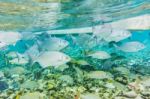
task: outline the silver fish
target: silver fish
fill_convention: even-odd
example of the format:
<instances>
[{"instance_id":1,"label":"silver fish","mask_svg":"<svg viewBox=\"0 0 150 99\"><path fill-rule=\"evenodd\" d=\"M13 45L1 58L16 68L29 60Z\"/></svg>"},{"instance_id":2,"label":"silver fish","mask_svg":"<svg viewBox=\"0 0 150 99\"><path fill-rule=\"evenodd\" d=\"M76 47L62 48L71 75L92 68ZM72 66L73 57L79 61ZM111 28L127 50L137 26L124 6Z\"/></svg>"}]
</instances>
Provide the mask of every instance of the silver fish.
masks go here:
<instances>
[{"instance_id":1,"label":"silver fish","mask_svg":"<svg viewBox=\"0 0 150 99\"><path fill-rule=\"evenodd\" d=\"M43 42L42 41L40 45L39 43L39 45L43 51L59 51L63 49L69 45L69 42L63 39L56 37L51 37L47 39Z\"/></svg>"},{"instance_id":2,"label":"silver fish","mask_svg":"<svg viewBox=\"0 0 150 99\"><path fill-rule=\"evenodd\" d=\"M36 62L37 62L44 68L51 66L57 67L61 65L63 65L70 61L71 59L69 56L61 52L57 51L49 51L47 52L42 53L39 57L38 57L33 61Z\"/></svg>"},{"instance_id":3,"label":"silver fish","mask_svg":"<svg viewBox=\"0 0 150 99\"><path fill-rule=\"evenodd\" d=\"M16 42L22 38L21 34L18 32L8 32L0 31L0 42L4 43L1 45L5 46L3 45L7 46L10 45L14 45Z\"/></svg>"},{"instance_id":4,"label":"silver fish","mask_svg":"<svg viewBox=\"0 0 150 99\"><path fill-rule=\"evenodd\" d=\"M114 45L115 47L124 52L137 52L144 49L146 47L143 43L136 41L130 41L132 42L128 42L120 46Z\"/></svg>"},{"instance_id":5,"label":"silver fish","mask_svg":"<svg viewBox=\"0 0 150 99\"><path fill-rule=\"evenodd\" d=\"M107 59L111 58L110 54L106 53L108 52L102 51L95 51L97 52L87 55L90 56L93 58L100 59Z\"/></svg>"}]
</instances>

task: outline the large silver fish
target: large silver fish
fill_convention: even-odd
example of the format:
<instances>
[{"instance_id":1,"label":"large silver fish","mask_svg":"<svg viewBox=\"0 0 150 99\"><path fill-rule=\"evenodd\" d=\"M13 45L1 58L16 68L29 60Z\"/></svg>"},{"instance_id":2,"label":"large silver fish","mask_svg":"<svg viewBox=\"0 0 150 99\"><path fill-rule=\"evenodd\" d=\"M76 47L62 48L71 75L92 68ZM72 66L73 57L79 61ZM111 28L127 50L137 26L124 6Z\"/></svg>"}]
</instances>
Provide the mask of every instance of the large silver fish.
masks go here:
<instances>
[{"instance_id":1,"label":"large silver fish","mask_svg":"<svg viewBox=\"0 0 150 99\"><path fill-rule=\"evenodd\" d=\"M55 37L51 37L47 39L39 44L39 45L43 51L59 51L63 49L69 45L69 42L68 41L61 38Z\"/></svg>"},{"instance_id":2,"label":"large silver fish","mask_svg":"<svg viewBox=\"0 0 150 99\"><path fill-rule=\"evenodd\" d=\"M80 34L76 37L73 37L73 39L74 43L78 45L80 47L86 49L90 49L94 47L98 44L99 41L97 39L92 37L92 35L88 34Z\"/></svg>"},{"instance_id":3,"label":"large silver fish","mask_svg":"<svg viewBox=\"0 0 150 99\"><path fill-rule=\"evenodd\" d=\"M19 40L22 38L21 34L18 32L8 32L0 31L0 37L1 47L4 47L9 45L13 45Z\"/></svg>"},{"instance_id":4,"label":"large silver fish","mask_svg":"<svg viewBox=\"0 0 150 99\"><path fill-rule=\"evenodd\" d=\"M51 66L53 66L57 67L61 65L63 65L70 61L71 59L69 56L61 52L57 51L50 51L42 53L39 57L38 57L33 61L36 62L37 62L44 68Z\"/></svg>"},{"instance_id":5,"label":"large silver fish","mask_svg":"<svg viewBox=\"0 0 150 99\"><path fill-rule=\"evenodd\" d=\"M107 59L111 58L110 54L105 51L95 51L97 52L87 55L93 58L100 59Z\"/></svg>"},{"instance_id":6,"label":"large silver fish","mask_svg":"<svg viewBox=\"0 0 150 99\"><path fill-rule=\"evenodd\" d=\"M132 34L131 35L130 31L119 29L112 29L112 30L111 34L105 37L104 38L105 41L109 42L113 41L118 42L127 38L131 36Z\"/></svg>"}]
</instances>

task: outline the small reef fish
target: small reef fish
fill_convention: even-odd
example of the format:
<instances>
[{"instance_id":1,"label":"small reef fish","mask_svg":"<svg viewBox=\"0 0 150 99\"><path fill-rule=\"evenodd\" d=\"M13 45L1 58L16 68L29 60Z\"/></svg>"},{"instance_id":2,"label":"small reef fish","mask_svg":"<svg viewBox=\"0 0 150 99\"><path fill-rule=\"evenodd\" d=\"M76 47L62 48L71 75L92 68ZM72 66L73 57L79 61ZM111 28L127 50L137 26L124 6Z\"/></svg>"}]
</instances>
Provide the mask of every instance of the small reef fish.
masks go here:
<instances>
[{"instance_id":1,"label":"small reef fish","mask_svg":"<svg viewBox=\"0 0 150 99\"><path fill-rule=\"evenodd\" d=\"M29 63L32 64L33 64L33 62L42 52L43 54L42 50L40 53L39 46L36 44L34 44L34 45L29 48L29 49L25 51L26 52L20 55L24 57L28 60L29 60Z\"/></svg>"},{"instance_id":2,"label":"small reef fish","mask_svg":"<svg viewBox=\"0 0 150 99\"><path fill-rule=\"evenodd\" d=\"M107 24L103 24L105 25L97 26L93 27L93 35L97 37L97 39L101 40L102 39L108 42L109 42L113 41L118 42L131 36L131 33L129 31L121 29L112 28L111 25Z\"/></svg>"},{"instance_id":3,"label":"small reef fish","mask_svg":"<svg viewBox=\"0 0 150 99\"><path fill-rule=\"evenodd\" d=\"M96 79L111 79L113 77L109 72L99 71L92 71L87 74L87 75L89 78Z\"/></svg>"},{"instance_id":4,"label":"small reef fish","mask_svg":"<svg viewBox=\"0 0 150 99\"><path fill-rule=\"evenodd\" d=\"M23 57L18 57L20 58L15 58L9 61L12 65L13 64L24 65L28 63L28 60Z\"/></svg>"},{"instance_id":5,"label":"small reef fish","mask_svg":"<svg viewBox=\"0 0 150 99\"><path fill-rule=\"evenodd\" d=\"M94 26L92 29L94 37L95 35L99 40L100 38L100 40L105 38L111 34L112 30L111 25L108 24L104 24L100 26Z\"/></svg>"},{"instance_id":6,"label":"small reef fish","mask_svg":"<svg viewBox=\"0 0 150 99\"><path fill-rule=\"evenodd\" d=\"M14 51L12 51L8 53L5 55L9 58L17 58L18 57L18 53Z\"/></svg>"},{"instance_id":7,"label":"small reef fish","mask_svg":"<svg viewBox=\"0 0 150 99\"><path fill-rule=\"evenodd\" d=\"M59 51L63 49L69 45L69 42L68 41L61 38L55 37L51 37L47 39L43 42L41 42L41 47L43 51Z\"/></svg>"},{"instance_id":8,"label":"small reef fish","mask_svg":"<svg viewBox=\"0 0 150 99\"><path fill-rule=\"evenodd\" d=\"M137 52L144 49L146 47L143 43L136 41L130 41L132 42L128 42L120 46L114 45L115 47L124 52Z\"/></svg>"},{"instance_id":9,"label":"small reef fish","mask_svg":"<svg viewBox=\"0 0 150 99\"><path fill-rule=\"evenodd\" d=\"M8 32L0 31L0 43L1 41L4 47L5 44L5 46L9 45L13 45L14 44L23 37L21 35L19 32Z\"/></svg>"},{"instance_id":10,"label":"small reef fish","mask_svg":"<svg viewBox=\"0 0 150 99\"><path fill-rule=\"evenodd\" d=\"M17 52L13 52L15 51L12 52L8 52L10 53L6 54L8 58L10 58L9 62L12 64L24 65L28 63L29 62L28 59L21 54L20 54Z\"/></svg>"},{"instance_id":11,"label":"small reef fish","mask_svg":"<svg viewBox=\"0 0 150 99\"><path fill-rule=\"evenodd\" d=\"M130 32L126 30L116 29L112 29L112 30L111 34L106 37L104 37L104 40L108 42L112 42L113 41L118 42L127 38L131 36L131 33Z\"/></svg>"},{"instance_id":12,"label":"small reef fish","mask_svg":"<svg viewBox=\"0 0 150 99\"><path fill-rule=\"evenodd\" d=\"M112 58L111 57L111 55L104 51L95 51L97 52L87 55L93 58L99 59L103 59L101 60L106 59Z\"/></svg>"},{"instance_id":13,"label":"small reef fish","mask_svg":"<svg viewBox=\"0 0 150 99\"><path fill-rule=\"evenodd\" d=\"M3 42L0 42L0 48L4 48L7 44Z\"/></svg>"},{"instance_id":14,"label":"small reef fish","mask_svg":"<svg viewBox=\"0 0 150 99\"><path fill-rule=\"evenodd\" d=\"M8 55L6 56L11 58L10 62L16 64L21 63L19 64L24 64L28 63L33 64L33 61L43 52L40 52L37 44L34 44L34 45L30 47L26 50L25 51L24 53L14 52L16 51L10 52L7 54Z\"/></svg>"},{"instance_id":15,"label":"small reef fish","mask_svg":"<svg viewBox=\"0 0 150 99\"><path fill-rule=\"evenodd\" d=\"M70 61L71 59L69 56L61 52L57 51L48 51L43 53L38 57L37 58L34 62L37 62L44 68L51 66L53 66L57 67L61 65L63 65Z\"/></svg>"},{"instance_id":16,"label":"small reef fish","mask_svg":"<svg viewBox=\"0 0 150 99\"><path fill-rule=\"evenodd\" d=\"M98 43L96 39L91 36L93 35L85 34L80 34L76 37L73 37L73 42L82 48L87 49L88 47L88 49L92 48L98 44L96 43Z\"/></svg>"},{"instance_id":17,"label":"small reef fish","mask_svg":"<svg viewBox=\"0 0 150 99\"><path fill-rule=\"evenodd\" d=\"M83 44L83 41L85 43L91 39L91 35L87 34L80 34L76 37L78 38L75 38L75 41L80 44Z\"/></svg>"},{"instance_id":18,"label":"small reef fish","mask_svg":"<svg viewBox=\"0 0 150 99\"><path fill-rule=\"evenodd\" d=\"M26 40L30 40L36 38L37 34L36 34L32 32L21 32L21 34L23 38L21 39Z\"/></svg>"}]
</instances>

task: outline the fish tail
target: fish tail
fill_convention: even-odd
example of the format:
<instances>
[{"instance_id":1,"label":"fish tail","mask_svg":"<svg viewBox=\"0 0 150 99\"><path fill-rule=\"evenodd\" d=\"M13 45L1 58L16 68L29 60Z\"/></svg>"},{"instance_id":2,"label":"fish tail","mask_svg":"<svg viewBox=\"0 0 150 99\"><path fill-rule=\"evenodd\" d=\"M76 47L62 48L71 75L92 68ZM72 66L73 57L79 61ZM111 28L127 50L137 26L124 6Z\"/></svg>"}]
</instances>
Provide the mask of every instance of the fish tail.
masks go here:
<instances>
[{"instance_id":1,"label":"fish tail","mask_svg":"<svg viewBox=\"0 0 150 99\"><path fill-rule=\"evenodd\" d=\"M34 59L28 54L30 53L27 53L28 61L28 63L32 66L34 63Z\"/></svg>"},{"instance_id":2,"label":"fish tail","mask_svg":"<svg viewBox=\"0 0 150 99\"><path fill-rule=\"evenodd\" d=\"M20 61L19 57L19 53L15 52L15 53L17 57L18 61Z\"/></svg>"}]
</instances>

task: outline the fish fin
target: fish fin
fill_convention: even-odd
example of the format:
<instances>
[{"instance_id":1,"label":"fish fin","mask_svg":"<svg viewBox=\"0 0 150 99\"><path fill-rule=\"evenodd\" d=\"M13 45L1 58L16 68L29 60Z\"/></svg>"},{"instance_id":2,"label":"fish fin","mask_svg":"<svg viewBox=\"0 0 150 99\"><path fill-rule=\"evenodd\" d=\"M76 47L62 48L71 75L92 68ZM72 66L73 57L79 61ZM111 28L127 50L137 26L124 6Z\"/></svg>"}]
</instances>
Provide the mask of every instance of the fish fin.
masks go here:
<instances>
[{"instance_id":1,"label":"fish fin","mask_svg":"<svg viewBox=\"0 0 150 99\"><path fill-rule=\"evenodd\" d=\"M42 51L42 47L40 47L40 41L36 40L38 41L35 41L35 43L39 52L41 52Z\"/></svg>"},{"instance_id":2,"label":"fish fin","mask_svg":"<svg viewBox=\"0 0 150 99\"><path fill-rule=\"evenodd\" d=\"M73 45L77 45L77 40L76 42L77 38L72 35L70 35Z\"/></svg>"},{"instance_id":3,"label":"fish fin","mask_svg":"<svg viewBox=\"0 0 150 99\"><path fill-rule=\"evenodd\" d=\"M119 46L115 44L112 45L117 49L121 50Z\"/></svg>"},{"instance_id":4,"label":"fish fin","mask_svg":"<svg viewBox=\"0 0 150 99\"><path fill-rule=\"evenodd\" d=\"M28 59L29 57L28 62L31 66L35 63L33 58L32 58L28 52L27 54L26 52Z\"/></svg>"},{"instance_id":5,"label":"fish fin","mask_svg":"<svg viewBox=\"0 0 150 99\"><path fill-rule=\"evenodd\" d=\"M20 61L20 58L18 57L22 56L18 53L16 51L15 53L17 56L18 61Z\"/></svg>"},{"instance_id":6,"label":"fish fin","mask_svg":"<svg viewBox=\"0 0 150 99\"><path fill-rule=\"evenodd\" d=\"M30 48L30 44L29 46L26 42L25 45L25 46L27 49Z\"/></svg>"},{"instance_id":7,"label":"fish fin","mask_svg":"<svg viewBox=\"0 0 150 99\"><path fill-rule=\"evenodd\" d=\"M70 40L74 40L75 38L73 35L69 34L66 35L72 39Z\"/></svg>"},{"instance_id":8,"label":"fish fin","mask_svg":"<svg viewBox=\"0 0 150 99\"><path fill-rule=\"evenodd\" d=\"M98 38L94 35L92 35L90 39L90 40L95 39L96 39Z\"/></svg>"}]
</instances>

